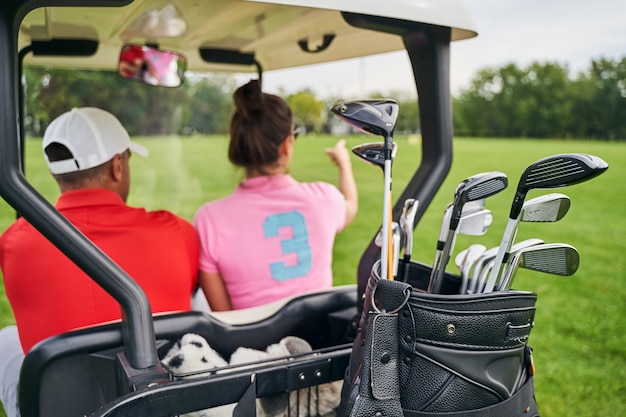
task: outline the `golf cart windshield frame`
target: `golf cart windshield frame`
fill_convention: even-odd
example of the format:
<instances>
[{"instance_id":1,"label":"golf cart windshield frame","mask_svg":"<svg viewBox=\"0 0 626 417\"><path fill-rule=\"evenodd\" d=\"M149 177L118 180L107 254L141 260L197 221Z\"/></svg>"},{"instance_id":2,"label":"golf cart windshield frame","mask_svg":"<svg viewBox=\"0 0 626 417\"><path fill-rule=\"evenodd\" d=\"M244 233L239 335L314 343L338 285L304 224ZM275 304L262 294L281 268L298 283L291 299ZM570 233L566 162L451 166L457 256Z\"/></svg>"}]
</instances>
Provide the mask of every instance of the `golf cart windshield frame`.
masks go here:
<instances>
[{"instance_id":1,"label":"golf cart windshield frame","mask_svg":"<svg viewBox=\"0 0 626 417\"><path fill-rule=\"evenodd\" d=\"M0 62L4 63L0 72L2 94L0 101L0 195L18 212L119 302L123 312L125 354L131 367L140 372L148 373L158 365L151 311L146 295L133 280L107 256L72 225L28 183L22 170L19 109L23 104L19 93L17 31L21 19L33 8L52 5L101 6L121 6L131 3L125 0L75 1L31 1L5 0L0 7ZM402 38L411 63L419 97L420 123L422 136L421 157L417 169L393 207L393 217L396 221L401 214L403 203L408 197L420 201L415 220L417 224L448 173L452 162L452 120L449 81L449 54L452 28L353 13L341 13L347 23L355 27L394 34ZM373 238L360 259L357 275L359 295L363 292L372 266L380 254Z\"/></svg>"}]
</instances>

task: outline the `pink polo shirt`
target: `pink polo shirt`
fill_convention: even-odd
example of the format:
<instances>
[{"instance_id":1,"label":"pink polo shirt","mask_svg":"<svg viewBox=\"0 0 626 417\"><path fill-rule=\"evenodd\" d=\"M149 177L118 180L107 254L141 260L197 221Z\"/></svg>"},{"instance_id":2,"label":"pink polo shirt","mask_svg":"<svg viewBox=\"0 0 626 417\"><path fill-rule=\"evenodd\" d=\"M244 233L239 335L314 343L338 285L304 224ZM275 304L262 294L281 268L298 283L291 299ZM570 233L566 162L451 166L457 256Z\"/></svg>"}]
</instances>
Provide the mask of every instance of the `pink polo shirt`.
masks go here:
<instances>
[{"instance_id":1,"label":"pink polo shirt","mask_svg":"<svg viewBox=\"0 0 626 417\"><path fill-rule=\"evenodd\" d=\"M308 291L332 287L332 252L335 235L345 227L346 205L344 197L336 187L323 182L299 183L288 175L273 175L248 179L241 183L232 195L204 205L197 211L194 222L201 244L200 269L208 273L219 273L225 282L233 309L240 309L263 304L288 296Z\"/></svg>"}]
</instances>

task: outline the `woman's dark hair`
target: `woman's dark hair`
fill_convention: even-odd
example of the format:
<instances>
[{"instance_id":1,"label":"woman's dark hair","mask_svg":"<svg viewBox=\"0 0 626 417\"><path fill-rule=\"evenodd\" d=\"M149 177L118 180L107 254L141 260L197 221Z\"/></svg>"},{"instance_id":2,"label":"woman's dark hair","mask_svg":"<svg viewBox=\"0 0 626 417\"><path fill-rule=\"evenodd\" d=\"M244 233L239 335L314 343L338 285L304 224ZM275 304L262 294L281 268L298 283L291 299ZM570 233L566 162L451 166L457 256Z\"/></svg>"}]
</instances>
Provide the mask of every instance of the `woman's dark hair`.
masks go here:
<instances>
[{"instance_id":1,"label":"woman's dark hair","mask_svg":"<svg viewBox=\"0 0 626 417\"><path fill-rule=\"evenodd\" d=\"M235 110L231 120L230 130L229 159L234 165L246 168L249 171L264 173L264 168L276 162L279 156L279 148L281 143L291 134L293 126L292 111L283 99L275 95L263 93L258 80L252 80L246 84L238 88L233 95Z\"/></svg>"}]
</instances>

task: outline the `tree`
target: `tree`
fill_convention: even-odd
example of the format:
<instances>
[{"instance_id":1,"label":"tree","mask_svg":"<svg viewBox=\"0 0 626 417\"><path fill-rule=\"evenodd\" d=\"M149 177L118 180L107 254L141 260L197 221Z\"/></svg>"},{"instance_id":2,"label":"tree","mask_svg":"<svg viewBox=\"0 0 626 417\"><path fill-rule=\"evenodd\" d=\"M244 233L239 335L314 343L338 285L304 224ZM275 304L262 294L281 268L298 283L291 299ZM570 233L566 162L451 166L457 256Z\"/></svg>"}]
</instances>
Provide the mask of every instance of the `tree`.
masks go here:
<instances>
[{"instance_id":1,"label":"tree","mask_svg":"<svg viewBox=\"0 0 626 417\"><path fill-rule=\"evenodd\" d=\"M49 122L62 113L74 107L92 106L102 108L116 115L131 135L156 135L197 132L206 133L227 133L232 107L231 95L234 88L234 78L230 76L192 77L180 88L167 88L145 85L139 82L124 79L112 71L97 71L25 67L26 91L25 127L28 134L41 136Z\"/></svg>"},{"instance_id":2,"label":"tree","mask_svg":"<svg viewBox=\"0 0 626 417\"><path fill-rule=\"evenodd\" d=\"M522 136L537 137L560 136L566 134L567 123L571 102L568 88L569 82L566 68L554 63L534 63L521 70L514 64L509 64L499 68L481 70L472 81L472 87L462 92L460 98L455 100L455 128L458 133L483 136L507 136L511 137Z\"/></svg>"},{"instance_id":3,"label":"tree","mask_svg":"<svg viewBox=\"0 0 626 417\"><path fill-rule=\"evenodd\" d=\"M626 57L618 61L613 61L602 59L592 61L589 71L581 73L573 85L576 93L573 100L570 128L576 135L585 137L609 139L626 139Z\"/></svg>"},{"instance_id":4,"label":"tree","mask_svg":"<svg viewBox=\"0 0 626 417\"><path fill-rule=\"evenodd\" d=\"M190 77L184 87L187 94L186 102L184 108L184 121L181 133L228 133L231 116L234 110L234 105L232 101L232 93L236 87L233 77L221 75L215 76L203 77Z\"/></svg>"},{"instance_id":5,"label":"tree","mask_svg":"<svg viewBox=\"0 0 626 417\"><path fill-rule=\"evenodd\" d=\"M290 95L285 99L287 103L293 111L295 123L300 126L304 127L306 131L310 131L321 132L325 121L325 106L323 102L317 99L314 93L310 89L306 89Z\"/></svg>"},{"instance_id":6,"label":"tree","mask_svg":"<svg viewBox=\"0 0 626 417\"><path fill-rule=\"evenodd\" d=\"M463 135L485 136L532 137L578 137L612 139L626 139L626 58L616 61L604 59L592 61L591 68L582 74L574 81L569 78L567 67L554 63L533 63L522 70L511 64L498 68L487 68L478 72L469 88L461 92L460 96L453 101L455 133Z\"/></svg>"},{"instance_id":7,"label":"tree","mask_svg":"<svg viewBox=\"0 0 626 417\"><path fill-rule=\"evenodd\" d=\"M89 106L102 108L116 115L131 135L145 135L169 133L176 130L179 120L173 117L184 93L182 89L152 87L123 79L112 71L75 70L55 68L26 68L26 118L29 122L26 127L34 134L41 134L50 121L73 107L85 107Z\"/></svg>"},{"instance_id":8,"label":"tree","mask_svg":"<svg viewBox=\"0 0 626 417\"><path fill-rule=\"evenodd\" d=\"M398 133L409 134L418 132L420 128L419 104L414 94L408 93L401 91L392 91L386 95L377 94L373 97L388 98L398 102L399 108L398 118L396 122L395 132Z\"/></svg>"}]
</instances>

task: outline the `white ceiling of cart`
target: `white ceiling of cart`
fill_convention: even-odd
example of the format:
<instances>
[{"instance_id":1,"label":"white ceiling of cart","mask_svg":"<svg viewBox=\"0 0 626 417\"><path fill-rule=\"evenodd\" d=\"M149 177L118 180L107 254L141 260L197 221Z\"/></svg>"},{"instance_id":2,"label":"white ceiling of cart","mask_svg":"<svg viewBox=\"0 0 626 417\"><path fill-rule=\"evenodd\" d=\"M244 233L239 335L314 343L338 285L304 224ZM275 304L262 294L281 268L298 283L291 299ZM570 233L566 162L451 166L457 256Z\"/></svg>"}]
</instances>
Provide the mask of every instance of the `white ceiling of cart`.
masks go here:
<instances>
[{"instance_id":1,"label":"white ceiling of cart","mask_svg":"<svg viewBox=\"0 0 626 417\"><path fill-rule=\"evenodd\" d=\"M157 43L161 48L182 52L189 60L189 69L197 71L254 71L255 69L208 64L201 59L197 50L201 47L233 49L244 53L253 53L265 71L340 60L400 50L404 49L403 42L398 36L354 28L344 21L338 10L390 17L454 27L452 35L454 40L475 36L473 25L459 0L343 0L275 1L271 2L232 0L173 0L187 23L186 33L174 38L148 39L140 37L124 40L121 35L134 19L151 9L161 9L168 2L164 0L137 0L125 7L90 8L84 7L50 7L33 10L22 22L19 35L19 49L28 45L31 40L45 40L55 38L85 38L99 40L99 49L94 57L82 58L54 57L37 58L30 55L25 58L27 64L91 68L114 68L121 48L125 41L140 43L148 42ZM335 36L330 46L324 51L317 53L304 52L297 43L305 39L313 50L329 33Z\"/></svg>"}]
</instances>

